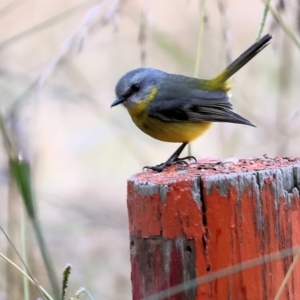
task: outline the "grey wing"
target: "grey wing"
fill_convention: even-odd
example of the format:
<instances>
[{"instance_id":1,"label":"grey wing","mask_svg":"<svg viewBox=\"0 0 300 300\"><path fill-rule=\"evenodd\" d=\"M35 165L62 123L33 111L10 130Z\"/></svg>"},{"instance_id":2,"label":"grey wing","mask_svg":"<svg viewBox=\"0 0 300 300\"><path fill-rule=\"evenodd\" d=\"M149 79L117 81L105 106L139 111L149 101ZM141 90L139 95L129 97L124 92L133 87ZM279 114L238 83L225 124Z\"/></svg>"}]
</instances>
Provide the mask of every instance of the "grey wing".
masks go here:
<instances>
[{"instance_id":1,"label":"grey wing","mask_svg":"<svg viewBox=\"0 0 300 300\"><path fill-rule=\"evenodd\" d=\"M167 122L221 122L236 123L254 126L252 123L232 111L232 106L230 102L227 93L220 91L205 91L193 89L187 92L182 93L182 91L173 91L171 96L169 90L167 94L163 92L157 94L154 100L149 107L149 115L151 116Z\"/></svg>"}]
</instances>

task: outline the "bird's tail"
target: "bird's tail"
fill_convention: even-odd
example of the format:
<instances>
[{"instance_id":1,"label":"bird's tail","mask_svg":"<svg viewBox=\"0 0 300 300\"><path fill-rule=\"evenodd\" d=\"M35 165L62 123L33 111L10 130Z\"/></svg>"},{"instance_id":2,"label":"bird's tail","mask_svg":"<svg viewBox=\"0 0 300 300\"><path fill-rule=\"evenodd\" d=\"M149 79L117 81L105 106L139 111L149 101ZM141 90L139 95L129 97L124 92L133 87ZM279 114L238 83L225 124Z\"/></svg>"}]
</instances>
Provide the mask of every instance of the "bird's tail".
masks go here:
<instances>
[{"instance_id":1,"label":"bird's tail","mask_svg":"<svg viewBox=\"0 0 300 300\"><path fill-rule=\"evenodd\" d=\"M247 63L263 49L267 46L272 38L271 34L267 34L258 41L255 43L243 53L235 60L223 71L216 77L211 81L213 81L215 86L219 86L221 90L226 89L224 90L230 89L230 87L226 88L226 81L241 68Z\"/></svg>"}]
</instances>

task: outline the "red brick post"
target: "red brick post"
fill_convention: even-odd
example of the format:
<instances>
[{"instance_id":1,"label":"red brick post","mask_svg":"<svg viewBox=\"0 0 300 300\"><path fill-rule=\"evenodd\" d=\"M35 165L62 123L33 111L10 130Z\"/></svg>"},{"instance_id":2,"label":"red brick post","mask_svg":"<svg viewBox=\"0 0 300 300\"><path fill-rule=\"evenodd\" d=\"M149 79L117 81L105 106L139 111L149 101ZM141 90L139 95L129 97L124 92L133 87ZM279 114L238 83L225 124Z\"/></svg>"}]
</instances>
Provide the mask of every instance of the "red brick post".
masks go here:
<instances>
[{"instance_id":1,"label":"red brick post","mask_svg":"<svg viewBox=\"0 0 300 300\"><path fill-rule=\"evenodd\" d=\"M196 300L251 300L274 299L287 271L300 244L300 158L274 158L262 157L246 160L222 161L200 161L187 167L174 166L161 173L145 172L133 176L128 182L128 207L131 245L132 287L134 300L149 299ZM300 299L300 265L297 264L288 282L280 299Z\"/></svg>"}]
</instances>

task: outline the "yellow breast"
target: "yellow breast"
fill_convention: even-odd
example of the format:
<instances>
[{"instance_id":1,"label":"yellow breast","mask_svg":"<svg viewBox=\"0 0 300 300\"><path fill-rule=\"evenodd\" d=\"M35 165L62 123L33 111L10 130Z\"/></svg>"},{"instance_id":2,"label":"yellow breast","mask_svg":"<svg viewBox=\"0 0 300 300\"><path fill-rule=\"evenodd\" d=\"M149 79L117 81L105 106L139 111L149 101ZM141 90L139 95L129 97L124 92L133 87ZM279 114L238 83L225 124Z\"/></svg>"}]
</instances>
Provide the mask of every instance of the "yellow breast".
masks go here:
<instances>
[{"instance_id":1,"label":"yellow breast","mask_svg":"<svg viewBox=\"0 0 300 300\"><path fill-rule=\"evenodd\" d=\"M195 123L191 122L166 122L144 115L143 118L138 118L132 117L133 123L145 133L156 139L163 141L170 142L189 142L194 140L203 134L207 130L209 129L212 123L210 122L199 122Z\"/></svg>"},{"instance_id":2,"label":"yellow breast","mask_svg":"<svg viewBox=\"0 0 300 300\"><path fill-rule=\"evenodd\" d=\"M127 109L133 121L139 129L140 129L145 133L154 138L162 141L171 142L189 142L194 140L203 134L207 130L211 127L211 122L166 122L149 116L147 110L148 106L154 98L157 92L157 88L153 88L151 93L147 100L137 103L133 106Z\"/></svg>"}]
</instances>

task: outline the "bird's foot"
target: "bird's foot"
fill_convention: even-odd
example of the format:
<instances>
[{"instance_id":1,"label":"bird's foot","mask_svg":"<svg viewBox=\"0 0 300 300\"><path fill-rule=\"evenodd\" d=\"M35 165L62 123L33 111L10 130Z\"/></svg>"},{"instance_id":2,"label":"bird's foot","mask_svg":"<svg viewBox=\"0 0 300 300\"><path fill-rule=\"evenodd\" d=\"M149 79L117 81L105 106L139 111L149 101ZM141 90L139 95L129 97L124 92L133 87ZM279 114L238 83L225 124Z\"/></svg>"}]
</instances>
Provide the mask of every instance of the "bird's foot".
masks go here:
<instances>
[{"instance_id":1,"label":"bird's foot","mask_svg":"<svg viewBox=\"0 0 300 300\"><path fill-rule=\"evenodd\" d=\"M169 161L169 160L165 162L155 166L146 166L142 169L153 170L151 171L161 172L167 167L178 164L179 165L184 165L188 166L188 164L186 161L186 160L190 160L192 159L196 161L194 162L197 162L196 158L193 156L188 156L181 158L177 158L173 160Z\"/></svg>"},{"instance_id":2,"label":"bird's foot","mask_svg":"<svg viewBox=\"0 0 300 300\"><path fill-rule=\"evenodd\" d=\"M167 167L171 165L167 164L167 162L154 166L144 166L143 168L143 172L146 168L146 170L151 170L153 171L160 172Z\"/></svg>"},{"instance_id":3,"label":"bird's foot","mask_svg":"<svg viewBox=\"0 0 300 300\"><path fill-rule=\"evenodd\" d=\"M186 164L187 165L189 164L184 160L192 160L192 158L195 162L196 164L197 162L197 161L195 157L193 156L188 156L181 158L177 158L174 162L175 164L178 163L182 162Z\"/></svg>"}]
</instances>

